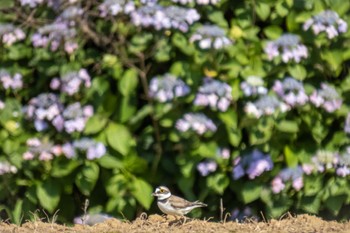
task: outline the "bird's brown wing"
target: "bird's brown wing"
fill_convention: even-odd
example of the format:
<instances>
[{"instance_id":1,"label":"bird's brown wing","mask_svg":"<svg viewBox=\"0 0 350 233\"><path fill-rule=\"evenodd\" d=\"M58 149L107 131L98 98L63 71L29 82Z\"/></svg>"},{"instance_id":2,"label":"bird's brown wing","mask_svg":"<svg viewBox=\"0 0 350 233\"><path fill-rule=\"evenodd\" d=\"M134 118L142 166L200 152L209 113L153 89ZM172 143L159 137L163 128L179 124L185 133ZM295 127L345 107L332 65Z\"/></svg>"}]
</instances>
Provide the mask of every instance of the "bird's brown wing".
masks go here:
<instances>
[{"instance_id":1,"label":"bird's brown wing","mask_svg":"<svg viewBox=\"0 0 350 233\"><path fill-rule=\"evenodd\" d=\"M170 202L174 208L183 208L194 205L196 204L192 202L190 202L180 197L172 195L170 198Z\"/></svg>"}]
</instances>

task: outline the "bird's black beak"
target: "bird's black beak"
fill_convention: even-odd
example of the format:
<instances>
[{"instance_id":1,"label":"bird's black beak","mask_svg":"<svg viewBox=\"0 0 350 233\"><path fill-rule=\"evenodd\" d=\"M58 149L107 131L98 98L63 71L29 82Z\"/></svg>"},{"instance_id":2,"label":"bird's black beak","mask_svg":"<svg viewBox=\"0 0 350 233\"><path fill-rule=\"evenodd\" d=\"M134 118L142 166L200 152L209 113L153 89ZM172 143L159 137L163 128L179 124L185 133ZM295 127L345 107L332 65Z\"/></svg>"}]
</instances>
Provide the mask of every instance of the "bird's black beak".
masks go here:
<instances>
[{"instance_id":1,"label":"bird's black beak","mask_svg":"<svg viewBox=\"0 0 350 233\"><path fill-rule=\"evenodd\" d=\"M155 193L150 194L153 196L159 196Z\"/></svg>"}]
</instances>

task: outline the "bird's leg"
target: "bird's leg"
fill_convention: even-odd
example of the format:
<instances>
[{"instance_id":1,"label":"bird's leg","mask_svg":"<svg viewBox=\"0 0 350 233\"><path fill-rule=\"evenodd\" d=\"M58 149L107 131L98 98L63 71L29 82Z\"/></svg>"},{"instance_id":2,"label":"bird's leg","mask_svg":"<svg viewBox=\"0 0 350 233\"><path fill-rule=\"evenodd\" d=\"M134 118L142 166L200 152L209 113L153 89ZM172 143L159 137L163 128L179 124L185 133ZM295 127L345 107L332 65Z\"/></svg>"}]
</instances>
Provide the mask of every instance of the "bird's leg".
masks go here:
<instances>
[{"instance_id":1,"label":"bird's leg","mask_svg":"<svg viewBox=\"0 0 350 233\"><path fill-rule=\"evenodd\" d=\"M183 225L186 223L187 217L185 216L183 216Z\"/></svg>"}]
</instances>

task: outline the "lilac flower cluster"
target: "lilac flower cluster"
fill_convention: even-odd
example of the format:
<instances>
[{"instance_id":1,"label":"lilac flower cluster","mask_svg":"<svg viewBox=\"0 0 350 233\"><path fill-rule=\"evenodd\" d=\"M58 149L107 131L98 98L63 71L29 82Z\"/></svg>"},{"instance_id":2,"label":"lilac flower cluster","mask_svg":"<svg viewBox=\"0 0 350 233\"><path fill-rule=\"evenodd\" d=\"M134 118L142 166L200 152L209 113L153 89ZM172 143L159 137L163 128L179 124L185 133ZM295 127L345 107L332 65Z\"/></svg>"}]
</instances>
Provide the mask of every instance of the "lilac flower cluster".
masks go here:
<instances>
[{"instance_id":1,"label":"lilac flower cluster","mask_svg":"<svg viewBox=\"0 0 350 233\"><path fill-rule=\"evenodd\" d=\"M34 120L34 124L37 131L41 131L45 130L48 126L47 121L52 122L53 125L55 125L63 109L63 105L55 94L49 93L43 93L38 96L31 99L28 105L24 108L26 115L29 119Z\"/></svg>"},{"instance_id":2,"label":"lilac flower cluster","mask_svg":"<svg viewBox=\"0 0 350 233\"><path fill-rule=\"evenodd\" d=\"M257 221L258 221L259 218L254 214L252 208L246 206L243 210L242 210L238 208L233 209L232 213L231 211L231 216L230 218L231 220L240 222L245 220L249 218L249 219L253 219Z\"/></svg>"},{"instance_id":3,"label":"lilac flower cluster","mask_svg":"<svg viewBox=\"0 0 350 233\"><path fill-rule=\"evenodd\" d=\"M36 158L42 161L48 161L52 160L56 156L64 155L66 158L70 159L76 157L79 152L85 153L86 158L89 160L97 159L101 157L106 154L106 148L103 143L97 142L93 140L88 138L84 138L77 140L72 143L66 143L62 145L54 145L50 142L46 140L46 141L42 140L41 142L38 138L31 138L27 140L28 149L23 155L23 160L32 160Z\"/></svg>"},{"instance_id":4,"label":"lilac flower cluster","mask_svg":"<svg viewBox=\"0 0 350 233\"><path fill-rule=\"evenodd\" d=\"M177 3L184 4L182 5L187 4L195 2L196 4L203 5L207 5L212 4L214 5L221 1L219 0L172 0L172 2Z\"/></svg>"},{"instance_id":5,"label":"lilac flower cluster","mask_svg":"<svg viewBox=\"0 0 350 233\"><path fill-rule=\"evenodd\" d=\"M212 120L203 114L201 113L187 113L181 119L177 120L176 124L176 128L181 132L185 132L191 130L195 132L200 135L201 135L208 131L215 132L217 129L216 125L214 124Z\"/></svg>"},{"instance_id":6,"label":"lilac flower cluster","mask_svg":"<svg viewBox=\"0 0 350 233\"><path fill-rule=\"evenodd\" d=\"M10 46L16 42L22 40L26 37L24 32L20 29L16 27L12 24L1 24L0 22L0 36L2 43L6 44L6 45Z\"/></svg>"},{"instance_id":7,"label":"lilac flower cluster","mask_svg":"<svg viewBox=\"0 0 350 233\"><path fill-rule=\"evenodd\" d=\"M53 78L50 84L51 89L55 90L60 89L61 92L66 93L71 96L78 92L82 85L83 86L87 88L91 87L91 78L87 72L86 69L81 69L77 72L70 72L64 75L60 78Z\"/></svg>"},{"instance_id":8,"label":"lilac flower cluster","mask_svg":"<svg viewBox=\"0 0 350 233\"><path fill-rule=\"evenodd\" d=\"M27 5L32 8L34 8L43 3L44 3L44 0L20 0L21 6L25 6Z\"/></svg>"},{"instance_id":9,"label":"lilac flower cluster","mask_svg":"<svg viewBox=\"0 0 350 233\"><path fill-rule=\"evenodd\" d=\"M298 36L293 34L283 34L281 37L274 41L269 41L266 45L264 49L264 50L267 55L269 60L272 60L273 58L281 56L283 62L286 63L293 60L297 63L299 63L300 62L302 58L306 58L308 57L308 53L307 48L306 46L300 43L300 40Z\"/></svg>"},{"instance_id":10,"label":"lilac flower cluster","mask_svg":"<svg viewBox=\"0 0 350 233\"><path fill-rule=\"evenodd\" d=\"M340 155L339 158L338 165L336 169L336 174L341 177L345 177L349 175L350 175L350 146L348 146L345 150L345 152Z\"/></svg>"},{"instance_id":11,"label":"lilac flower cluster","mask_svg":"<svg viewBox=\"0 0 350 233\"><path fill-rule=\"evenodd\" d=\"M18 73L15 73L12 77L6 70L2 69L0 69L0 83L2 84L3 88L7 90L8 89L17 90L22 88L23 86L22 75Z\"/></svg>"},{"instance_id":12,"label":"lilac flower cluster","mask_svg":"<svg viewBox=\"0 0 350 233\"><path fill-rule=\"evenodd\" d=\"M271 183L272 187L272 192L276 194L281 192L281 191L285 189L286 185L287 182L291 181L292 183L292 187L297 191L299 191L304 185L303 180L303 176L304 172L301 166L296 166L298 167L289 168L285 168L282 170L280 172L272 181Z\"/></svg>"},{"instance_id":13,"label":"lilac flower cluster","mask_svg":"<svg viewBox=\"0 0 350 233\"><path fill-rule=\"evenodd\" d=\"M42 131L48 128L48 121L60 132L64 129L67 133L82 132L89 117L93 116L93 109L90 105L82 107L79 102L69 105L65 108L59 100L57 96L51 93L43 93L29 101L29 105L25 109L25 113L29 119L34 120L34 124L37 131Z\"/></svg>"},{"instance_id":14,"label":"lilac flower cluster","mask_svg":"<svg viewBox=\"0 0 350 233\"><path fill-rule=\"evenodd\" d=\"M190 91L190 89L182 80L171 74L163 74L165 75L155 77L150 81L149 92L149 96L159 101L160 102L166 102L178 97L181 97L187 95Z\"/></svg>"},{"instance_id":15,"label":"lilac flower cluster","mask_svg":"<svg viewBox=\"0 0 350 233\"><path fill-rule=\"evenodd\" d=\"M6 161L2 161L1 163L0 161L0 175L8 174L10 173L14 174L17 173L18 169L14 166L10 164L10 163Z\"/></svg>"},{"instance_id":16,"label":"lilac flower cluster","mask_svg":"<svg viewBox=\"0 0 350 233\"><path fill-rule=\"evenodd\" d=\"M257 76L250 76L246 78L246 80L242 82L240 86L242 90L244 95L246 96L265 95L268 93L268 89L264 86L264 82L262 78Z\"/></svg>"},{"instance_id":17,"label":"lilac flower cluster","mask_svg":"<svg viewBox=\"0 0 350 233\"><path fill-rule=\"evenodd\" d=\"M317 107L321 107L330 113L335 111L340 108L342 104L342 100L340 96L334 88L324 83L321 84L321 89L315 90L310 97L310 101Z\"/></svg>"},{"instance_id":18,"label":"lilac flower cluster","mask_svg":"<svg viewBox=\"0 0 350 233\"><path fill-rule=\"evenodd\" d=\"M93 107L89 105L82 107L80 104L80 102L76 102L67 106L64 110L62 114L58 116L56 121L54 122L53 123L57 130L60 131L64 128L65 131L70 134L74 132L82 132L84 129L87 121L93 114Z\"/></svg>"},{"instance_id":19,"label":"lilac flower cluster","mask_svg":"<svg viewBox=\"0 0 350 233\"><path fill-rule=\"evenodd\" d=\"M344 129L344 132L348 134L350 134L350 114L349 112L346 118Z\"/></svg>"},{"instance_id":20,"label":"lilac flower cluster","mask_svg":"<svg viewBox=\"0 0 350 233\"><path fill-rule=\"evenodd\" d=\"M293 107L297 105L304 105L308 101L308 97L306 94L302 83L298 81L291 77L286 77L282 82L278 80L274 83L273 89L279 96L285 102L290 106Z\"/></svg>"},{"instance_id":21,"label":"lilac flower cluster","mask_svg":"<svg viewBox=\"0 0 350 233\"><path fill-rule=\"evenodd\" d=\"M209 78L204 78L204 82L202 86L199 87L198 93L197 93L194 101L194 105L199 106L209 106L213 109L217 110L217 109L223 112L227 110L232 100L232 88L227 84L223 82Z\"/></svg>"},{"instance_id":22,"label":"lilac flower cluster","mask_svg":"<svg viewBox=\"0 0 350 233\"><path fill-rule=\"evenodd\" d=\"M78 47L78 44L74 40L77 33L76 29L74 28L75 24L75 19L76 19L83 14L83 10L78 7L72 6L65 9L57 19L51 24L46 25L38 29L38 32L33 35L31 39L34 47L46 47L50 44L51 51L56 51L63 42L65 51L69 54L73 53Z\"/></svg>"},{"instance_id":23,"label":"lilac flower cluster","mask_svg":"<svg viewBox=\"0 0 350 233\"><path fill-rule=\"evenodd\" d=\"M101 17L105 17L108 15L116 16L117 15L121 13L128 14L129 14L135 10L135 5L133 1L123 0L104 0L104 2L99 6L100 14Z\"/></svg>"},{"instance_id":24,"label":"lilac flower cluster","mask_svg":"<svg viewBox=\"0 0 350 233\"><path fill-rule=\"evenodd\" d=\"M204 25L200 27L196 30L196 31L190 38L190 42L193 42L198 41L199 47L202 49L208 49L212 48L216 49L220 49L224 47L228 46L232 44L232 42L226 35L225 31L221 28L215 25Z\"/></svg>"},{"instance_id":25,"label":"lilac flower cluster","mask_svg":"<svg viewBox=\"0 0 350 233\"><path fill-rule=\"evenodd\" d=\"M197 164L197 169L201 176L206 176L213 172L215 172L217 169L217 164L214 160L210 159L208 159L204 161ZM230 150L226 148L218 148L216 155L218 158L225 159L229 159L230 155Z\"/></svg>"},{"instance_id":26,"label":"lilac flower cluster","mask_svg":"<svg viewBox=\"0 0 350 233\"><path fill-rule=\"evenodd\" d=\"M153 27L157 30L166 29L177 29L183 32L187 32L190 25L199 20L200 16L195 9L189 9L177 6L170 6L164 7L157 4L147 4L149 5L142 6L134 11L130 13L132 23L137 26L148 27Z\"/></svg>"},{"instance_id":27,"label":"lilac flower cluster","mask_svg":"<svg viewBox=\"0 0 350 233\"><path fill-rule=\"evenodd\" d=\"M254 116L257 118L259 118L264 115L271 115L277 111L286 112L290 107L284 103L278 100L275 96L264 95L259 97L259 99L253 102L248 102L244 108L244 109L246 113Z\"/></svg>"},{"instance_id":28,"label":"lilac flower cluster","mask_svg":"<svg viewBox=\"0 0 350 233\"><path fill-rule=\"evenodd\" d=\"M270 155L266 155L264 154L260 151L256 149L249 154L245 154L247 155L237 157L234 161L234 165L232 173L234 181L235 180L237 180L244 176L244 175L248 175L248 179L253 179L259 176L266 171L270 171L273 167L273 163L271 159Z\"/></svg>"},{"instance_id":29,"label":"lilac flower cluster","mask_svg":"<svg viewBox=\"0 0 350 233\"><path fill-rule=\"evenodd\" d=\"M331 39L338 36L340 33L344 33L347 31L348 27L347 23L342 19L341 19L337 13L331 10L326 10L314 16L306 21L303 26L304 31L308 30L311 27L314 34L317 35L321 33L322 32L326 32L328 38Z\"/></svg>"},{"instance_id":30,"label":"lilac flower cluster","mask_svg":"<svg viewBox=\"0 0 350 233\"><path fill-rule=\"evenodd\" d=\"M31 138L27 140L27 142L28 150L22 154L24 155L22 156L24 160L32 160L36 158L37 158L41 161L48 161L53 160L54 156L58 156L61 152L58 148L59 147L55 146L50 142L46 140L44 141L45 140L42 141L37 138Z\"/></svg>"}]
</instances>

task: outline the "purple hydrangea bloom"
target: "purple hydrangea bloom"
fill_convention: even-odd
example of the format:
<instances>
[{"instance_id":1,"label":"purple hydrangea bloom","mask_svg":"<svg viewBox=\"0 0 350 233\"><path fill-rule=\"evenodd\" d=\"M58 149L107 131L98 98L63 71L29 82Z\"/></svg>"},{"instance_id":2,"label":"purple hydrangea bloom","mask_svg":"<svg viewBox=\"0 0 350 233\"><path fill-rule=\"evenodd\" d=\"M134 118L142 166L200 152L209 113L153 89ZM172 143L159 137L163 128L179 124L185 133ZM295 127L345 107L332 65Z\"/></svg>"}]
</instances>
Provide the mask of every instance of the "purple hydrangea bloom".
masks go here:
<instances>
[{"instance_id":1,"label":"purple hydrangea bloom","mask_svg":"<svg viewBox=\"0 0 350 233\"><path fill-rule=\"evenodd\" d=\"M339 158L339 154L335 152L323 150L318 150L315 155L311 158L311 163L307 164L306 165L308 166L304 166L305 164L303 165L303 169L305 167L311 167L308 169L310 169L314 172L324 172L327 170L335 168L338 166L340 157Z\"/></svg>"},{"instance_id":2,"label":"purple hydrangea bloom","mask_svg":"<svg viewBox=\"0 0 350 233\"><path fill-rule=\"evenodd\" d=\"M245 154L247 155L237 157L234 161L233 175L233 179L236 180L244 176L245 175L247 175L249 179L254 179L259 176L266 171L270 171L273 167L273 163L271 159L270 155L266 155L264 154L260 151L256 149L249 154Z\"/></svg>"},{"instance_id":3,"label":"purple hydrangea bloom","mask_svg":"<svg viewBox=\"0 0 350 233\"><path fill-rule=\"evenodd\" d=\"M201 113L187 113L181 119L177 120L176 124L176 128L181 132L185 132L191 130L195 132L200 135L201 135L208 131L215 132L217 129L216 125L213 122L213 121L203 114Z\"/></svg>"},{"instance_id":4,"label":"purple hydrangea bloom","mask_svg":"<svg viewBox=\"0 0 350 233\"><path fill-rule=\"evenodd\" d=\"M116 16L117 15L121 13L128 14L129 14L135 10L135 4L133 1L125 0L104 0L104 2L99 6L100 14L101 17L105 17L108 15Z\"/></svg>"},{"instance_id":5,"label":"purple hydrangea bloom","mask_svg":"<svg viewBox=\"0 0 350 233\"><path fill-rule=\"evenodd\" d=\"M12 24L1 24L0 22L0 36L2 43L7 44L5 45L10 46L16 42L25 39L26 35L25 34L21 29L16 27Z\"/></svg>"},{"instance_id":6,"label":"purple hydrangea bloom","mask_svg":"<svg viewBox=\"0 0 350 233\"><path fill-rule=\"evenodd\" d=\"M297 105L303 105L308 101L308 97L305 92L304 88L301 82L298 81L293 78L289 77L288 77L281 81L277 80L274 84L273 89L278 95L285 102L292 107L293 107Z\"/></svg>"},{"instance_id":7,"label":"purple hydrangea bloom","mask_svg":"<svg viewBox=\"0 0 350 233\"><path fill-rule=\"evenodd\" d=\"M217 163L215 161L211 160L207 160L202 162L201 162L197 164L197 169L201 175L202 176L207 176L211 173L216 171L217 167Z\"/></svg>"},{"instance_id":8,"label":"purple hydrangea bloom","mask_svg":"<svg viewBox=\"0 0 350 233\"><path fill-rule=\"evenodd\" d=\"M303 179L303 170L300 165L296 167L290 168L285 168L282 170L280 172L272 181L271 183L272 187L272 192L276 194L281 192L281 191L285 189L285 184L289 181L293 182L292 183L292 187L297 191L298 191L304 186Z\"/></svg>"},{"instance_id":9,"label":"purple hydrangea bloom","mask_svg":"<svg viewBox=\"0 0 350 233\"><path fill-rule=\"evenodd\" d=\"M257 100L253 102L248 102L245 107L244 109L246 113L254 116L257 118L259 118L264 115L271 115L277 111L285 112L290 109L290 107L277 99L275 96L271 96L266 95L262 96Z\"/></svg>"},{"instance_id":10,"label":"purple hydrangea bloom","mask_svg":"<svg viewBox=\"0 0 350 233\"><path fill-rule=\"evenodd\" d=\"M349 175L350 175L350 146L348 146L343 153L339 156L338 165L336 169L336 174L341 177L345 177Z\"/></svg>"},{"instance_id":11,"label":"purple hydrangea bloom","mask_svg":"<svg viewBox=\"0 0 350 233\"><path fill-rule=\"evenodd\" d=\"M10 89L15 90L22 89L23 86L22 75L18 73L16 73L12 76L5 70L4 69L0 69L0 82L5 89Z\"/></svg>"},{"instance_id":12,"label":"purple hydrangea bloom","mask_svg":"<svg viewBox=\"0 0 350 233\"><path fill-rule=\"evenodd\" d=\"M220 49L227 46L232 44L232 41L226 36L226 32L221 28L215 25L202 25L202 26L198 28L195 32L190 38L190 42L193 42L198 41L198 44L201 49L208 49L212 48L216 49Z\"/></svg>"},{"instance_id":13,"label":"purple hydrangea bloom","mask_svg":"<svg viewBox=\"0 0 350 233\"><path fill-rule=\"evenodd\" d=\"M209 106L213 109L222 111L223 112L227 110L232 100L232 88L227 84L223 82L214 79L208 78L204 78L204 82L202 86L200 86L197 94L194 101L194 105L201 106Z\"/></svg>"},{"instance_id":14,"label":"purple hydrangea bloom","mask_svg":"<svg viewBox=\"0 0 350 233\"><path fill-rule=\"evenodd\" d=\"M227 148L218 148L217 151L217 156L224 159L229 159L230 157L230 150Z\"/></svg>"},{"instance_id":15,"label":"purple hydrangea bloom","mask_svg":"<svg viewBox=\"0 0 350 233\"><path fill-rule=\"evenodd\" d=\"M276 57L281 57L283 62L286 63L293 60L297 63L299 63L300 62L302 58L306 58L308 57L308 53L307 48L306 46L300 43L300 40L298 36L293 34L283 34L281 37L274 41L269 41L266 45L264 49L264 50L267 55L269 60L271 60Z\"/></svg>"},{"instance_id":16,"label":"purple hydrangea bloom","mask_svg":"<svg viewBox=\"0 0 350 233\"><path fill-rule=\"evenodd\" d=\"M246 80L242 82L240 86L242 91L245 96L266 95L268 92L267 88L264 86L264 82L262 78L257 76L250 76L246 78Z\"/></svg>"},{"instance_id":17,"label":"purple hydrangea bloom","mask_svg":"<svg viewBox=\"0 0 350 233\"><path fill-rule=\"evenodd\" d=\"M4 161L0 162L0 175L9 174L13 174L17 173L18 169L14 166L8 162L7 161Z\"/></svg>"},{"instance_id":18,"label":"purple hydrangea bloom","mask_svg":"<svg viewBox=\"0 0 350 233\"><path fill-rule=\"evenodd\" d=\"M327 111L328 112L333 112L340 108L342 104L342 100L340 96L334 88L324 83L321 84L321 89L316 90L311 94L310 99L311 103L312 103L317 107L321 107Z\"/></svg>"},{"instance_id":19,"label":"purple hydrangea bloom","mask_svg":"<svg viewBox=\"0 0 350 233\"><path fill-rule=\"evenodd\" d=\"M86 70L87 69L81 69L77 72L70 72L64 75L60 78L53 78L50 84L51 89L55 90L60 89L61 92L66 93L71 96L77 93L83 85L85 88L89 88L91 85L91 79L89 75Z\"/></svg>"},{"instance_id":20,"label":"purple hydrangea bloom","mask_svg":"<svg viewBox=\"0 0 350 233\"><path fill-rule=\"evenodd\" d=\"M81 132L84 130L87 120L93 115L89 112L92 110L86 110L85 108L91 109L92 107L93 106L88 106L82 107L79 102L78 102L71 104L66 107L63 112L62 115L64 121L63 125L66 132L69 133L77 132Z\"/></svg>"},{"instance_id":21,"label":"purple hydrangea bloom","mask_svg":"<svg viewBox=\"0 0 350 233\"><path fill-rule=\"evenodd\" d=\"M322 12L321 12L317 15L314 16L306 21L303 26L304 31L308 30L311 26L312 32L316 35L320 34L322 32L326 32L328 38L331 39L336 37L341 33L345 33L347 30L348 26L346 22L342 19L341 19L337 13L331 10L326 10Z\"/></svg>"},{"instance_id":22,"label":"purple hydrangea bloom","mask_svg":"<svg viewBox=\"0 0 350 233\"><path fill-rule=\"evenodd\" d=\"M170 6L164 7L157 4L146 4L148 5L142 6L134 11L130 13L132 23L137 26L148 27L153 27L157 30L168 29L175 29L179 30L183 32L187 32L190 25L199 20L200 16L195 9L189 9L177 6Z\"/></svg>"},{"instance_id":23,"label":"purple hydrangea bloom","mask_svg":"<svg viewBox=\"0 0 350 233\"><path fill-rule=\"evenodd\" d=\"M201 5L207 5L212 4L214 5L221 1L219 0L172 0L172 2L177 3L183 4L183 5L195 2L196 4Z\"/></svg>"},{"instance_id":24,"label":"purple hydrangea bloom","mask_svg":"<svg viewBox=\"0 0 350 233\"><path fill-rule=\"evenodd\" d=\"M78 150L86 153L86 158L89 160L97 159L100 158L106 154L106 148L103 143L97 142L89 138L82 138L82 139L74 141L73 143L73 147Z\"/></svg>"},{"instance_id":25,"label":"purple hydrangea bloom","mask_svg":"<svg viewBox=\"0 0 350 233\"><path fill-rule=\"evenodd\" d=\"M21 6L27 6L27 5L32 8L34 8L43 3L45 1L43 0L20 0Z\"/></svg>"},{"instance_id":26,"label":"purple hydrangea bloom","mask_svg":"<svg viewBox=\"0 0 350 233\"><path fill-rule=\"evenodd\" d=\"M28 149L23 155L23 159L26 160L32 160L36 158L37 158L42 161L49 161L53 159L55 154L57 151L57 146L55 146L50 142L46 140L40 140L37 138L29 138L26 143L28 147Z\"/></svg>"},{"instance_id":27,"label":"purple hydrangea bloom","mask_svg":"<svg viewBox=\"0 0 350 233\"><path fill-rule=\"evenodd\" d=\"M163 74L165 75L155 77L150 81L149 94L149 96L159 101L160 102L165 102L175 99L173 98L181 97L186 95L190 92L190 88L180 79L176 78L174 75L168 74Z\"/></svg>"}]
</instances>

